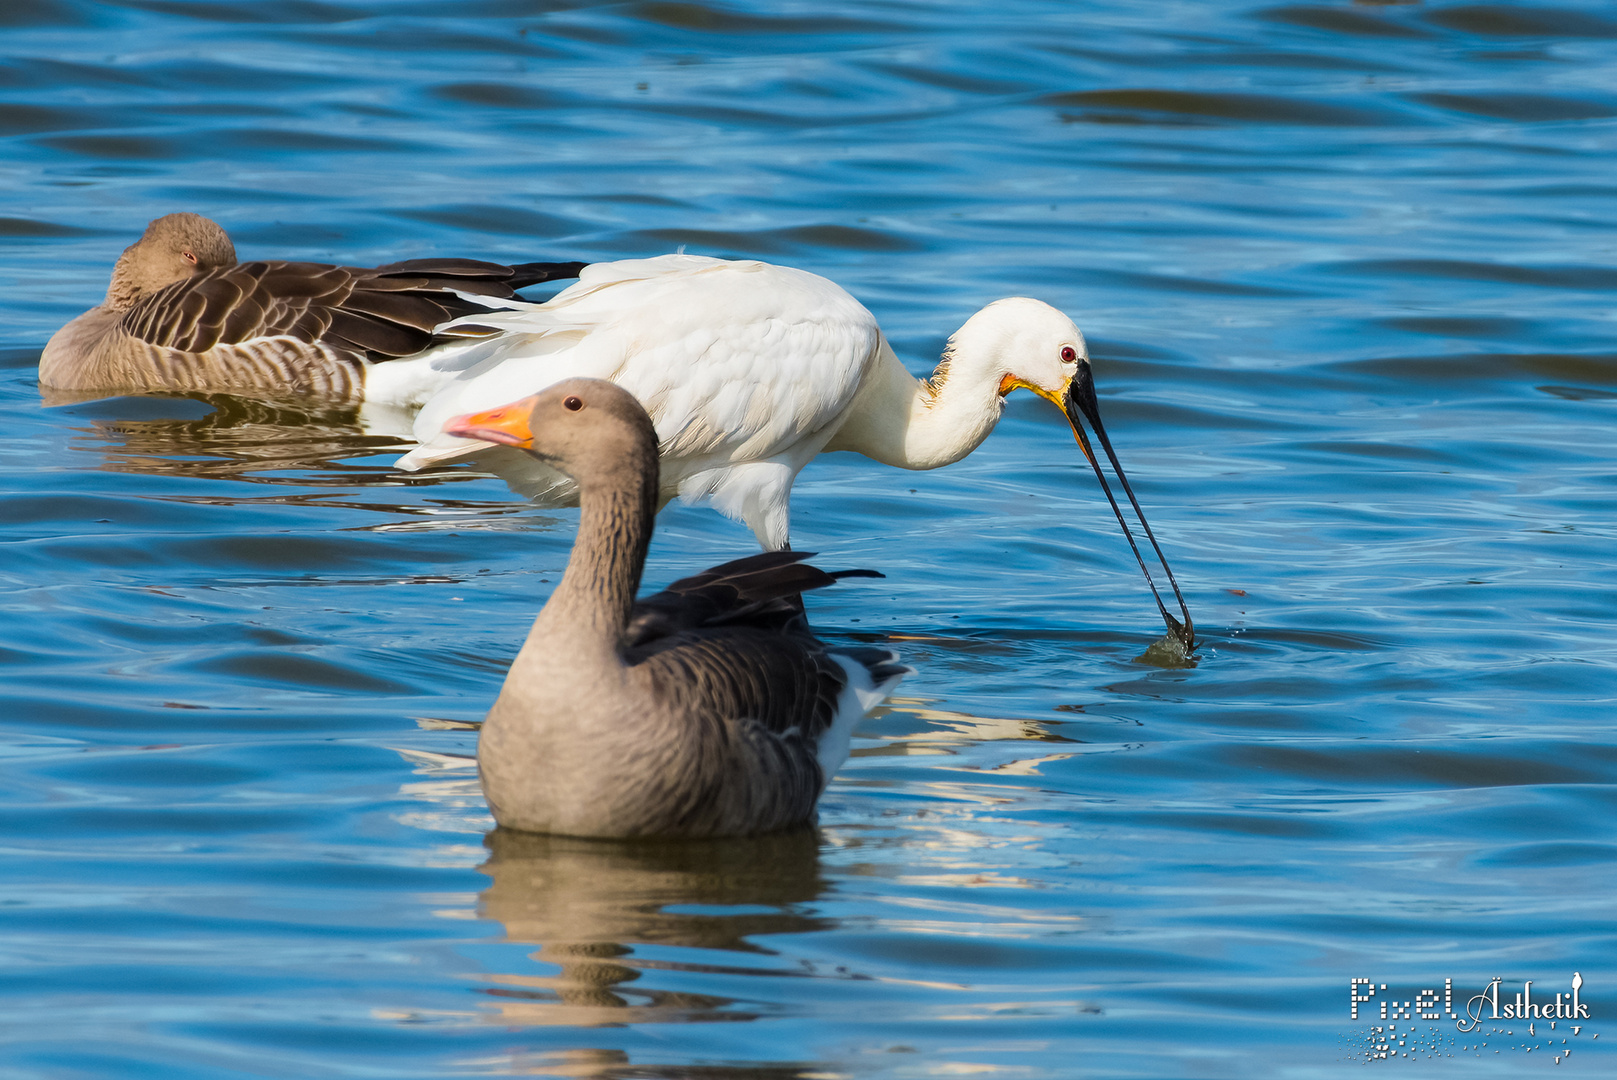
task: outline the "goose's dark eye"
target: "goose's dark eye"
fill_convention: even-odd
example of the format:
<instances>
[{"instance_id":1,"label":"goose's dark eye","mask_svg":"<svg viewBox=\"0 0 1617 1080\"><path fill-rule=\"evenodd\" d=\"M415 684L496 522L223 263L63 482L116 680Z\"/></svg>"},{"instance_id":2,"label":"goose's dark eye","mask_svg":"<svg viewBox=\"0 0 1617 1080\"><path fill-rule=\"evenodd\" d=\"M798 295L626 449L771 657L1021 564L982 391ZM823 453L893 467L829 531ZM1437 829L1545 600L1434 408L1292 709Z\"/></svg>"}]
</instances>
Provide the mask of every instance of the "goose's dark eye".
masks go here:
<instances>
[{"instance_id":1,"label":"goose's dark eye","mask_svg":"<svg viewBox=\"0 0 1617 1080\"><path fill-rule=\"evenodd\" d=\"M1063 346L1061 352L1061 360L1065 363L1075 363L1077 358L1077 354L1074 348L1070 346Z\"/></svg>"},{"instance_id":2,"label":"goose's dark eye","mask_svg":"<svg viewBox=\"0 0 1617 1080\"><path fill-rule=\"evenodd\" d=\"M574 396L568 396L563 403L565 408L571 411L579 411L584 407L584 403L581 398Z\"/></svg>"}]
</instances>

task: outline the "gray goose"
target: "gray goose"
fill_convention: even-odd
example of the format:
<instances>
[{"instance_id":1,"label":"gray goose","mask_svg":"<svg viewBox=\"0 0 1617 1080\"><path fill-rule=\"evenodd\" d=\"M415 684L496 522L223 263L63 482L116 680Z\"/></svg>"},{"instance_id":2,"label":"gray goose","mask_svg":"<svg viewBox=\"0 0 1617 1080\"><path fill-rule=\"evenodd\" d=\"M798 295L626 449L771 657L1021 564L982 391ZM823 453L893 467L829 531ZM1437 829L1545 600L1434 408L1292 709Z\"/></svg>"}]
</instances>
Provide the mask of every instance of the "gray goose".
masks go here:
<instances>
[{"instance_id":1,"label":"gray goose","mask_svg":"<svg viewBox=\"0 0 1617 1080\"><path fill-rule=\"evenodd\" d=\"M808 553L776 550L725 563L635 601L658 504L658 442L648 413L630 393L603 380L569 379L512 405L450 420L455 435L518 447L574 478L580 490L581 519L567 569L536 619L482 728L478 749L479 776L490 808L499 825L526 831L609 838L737 836L775 831L809 822L828 779L847 757L852 728L909 672L889 649L829 647L809 633L799 593L872 571L824 572L803 562Z\"/></svg>"},{"instance_id":2,"label":"gray goose","mask_svg":"<svg viewBox=\"0 0 1617 1080\"><path fill-rule=\"evenodd\" d=\"M417 354L435 343L435 328L450 320L503 308L520 287L578 274L584 263L532 263L510 266L465 259L414 259L371 268L277 261L238 263L232 243L220 225L194 212L157 217L117 261L104 303L72 320L51 338L40 359L39 376L43 388L79 394L161 392L231 393L274 398L318 398L335 404L358 404L363 397L366 372L376 362Z\"/></svg>"}]
</instances>

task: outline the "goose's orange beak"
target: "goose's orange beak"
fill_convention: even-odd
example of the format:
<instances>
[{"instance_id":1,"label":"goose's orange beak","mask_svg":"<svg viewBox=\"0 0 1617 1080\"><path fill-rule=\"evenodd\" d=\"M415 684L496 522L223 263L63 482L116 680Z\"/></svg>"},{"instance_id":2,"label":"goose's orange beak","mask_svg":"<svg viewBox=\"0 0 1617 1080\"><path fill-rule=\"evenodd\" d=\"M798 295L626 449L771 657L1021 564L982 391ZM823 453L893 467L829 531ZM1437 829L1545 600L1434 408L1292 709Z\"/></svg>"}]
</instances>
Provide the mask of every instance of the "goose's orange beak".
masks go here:
<instances>
[{"instance_id":1,"label":"goose's orange beak","mask_svg":"<svg viewBox=\"0 0 1617 1080\"><path fill-rule=\"evenodd\" d=\"M447 434L526 449L531 448L533 435L529 425L534 399L530 397L502 407L458 416L447 422L443 430Z\"/></svg>"}]
</instances>

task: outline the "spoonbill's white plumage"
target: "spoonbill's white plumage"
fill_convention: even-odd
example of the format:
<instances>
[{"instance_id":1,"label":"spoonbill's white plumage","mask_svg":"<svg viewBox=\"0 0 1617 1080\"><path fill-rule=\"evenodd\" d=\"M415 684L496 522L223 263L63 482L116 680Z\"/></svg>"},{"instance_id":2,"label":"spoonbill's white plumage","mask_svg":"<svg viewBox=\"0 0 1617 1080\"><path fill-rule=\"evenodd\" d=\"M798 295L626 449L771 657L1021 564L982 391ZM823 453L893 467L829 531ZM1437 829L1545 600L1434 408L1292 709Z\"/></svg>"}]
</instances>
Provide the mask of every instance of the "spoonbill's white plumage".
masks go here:
<instances>
[{"instance_id":1,"label":"spoonbill's white plumage","mask_svg":"<svg viewBox=\"0 0 1617 1080\"><path fill-rule=\"evenodd\" d=\"M504 405L565 377L607 378L635 394L654 419L662 451L662 498L708 499L723 512L746 521L767 550L788 545L789 492L795 476L846 423L861 386L885 345L874 318L847 293L822 277L788 267L670 254L653 259L594 264L582 271L579 282L544 304L476 318L474 323L501 331L482 346L465 350L451 361L463 371L427 399L413 426L420 446L399 461L400 468L413 469L487 449L441 432L452 415ZM434 357L396 367L389 378L411 380L410 367L443 367Z\"/></svg>"},{"instance_id":2,"label":"spoonbill's white plumage","mask_svg":"<svg viewBox=\"0 0 1617 1080\"><path fill-rule=\"evenodd\" d=\"M1037 299L1013 298L994 302L972 316L951 338L944 358L928 379L915 379L900 363L871 313L837 284L807 271L765 263L680 255L588 265L574 284L543 304L524 305L448 324L455 333L488 333L481 344L377 367L371 392L402 402L416 392L424 402L413 427L420 445L397 462L408 471L489 449L443 429L454 415L504 405L566 377L609 379L638 397L655 423L662 460L660 499L710 500L719 510L746 522L766 550L788 547L790 489L799 471L821 451L851 450L904 469L931 469L960 460L984 440L1003 414L1005 394L1024 387L1060 406L1112 500L1079 418L1087 416L1138 514L1139 509L1099 424L1084 337L1068 316ZM570 482L554 474L517 480L517 486L565 497ZM1158 598L1159 607L1172 630L1178 625ZM1179 636L1190 644L1188 612ZM509 458L497 470L510 477Z\"/></svg>"},{"instance_id":3,"label":"spoonbill's white plumage","mask_svg":"<svg viewBox=\"0 0 1617 1080\"><path fill-rule=\"evenodd\" d=\"M514 405L454 419L448 427L461 435L517 446L571 476L580 487L581 521L566 571L535 621L479 734L479 777L497 822L521 830L613 838L734 836L783 829L811 821L819 794L848 755L852 727L908 673L889 649L827 647L808 632L798 594L861 571L827 574L802 562L806 554L771 551L719 566L635 601L659 500L657 439L648 416L632 395L605 380L568 379Z\"/></svg>"}]
</instances>

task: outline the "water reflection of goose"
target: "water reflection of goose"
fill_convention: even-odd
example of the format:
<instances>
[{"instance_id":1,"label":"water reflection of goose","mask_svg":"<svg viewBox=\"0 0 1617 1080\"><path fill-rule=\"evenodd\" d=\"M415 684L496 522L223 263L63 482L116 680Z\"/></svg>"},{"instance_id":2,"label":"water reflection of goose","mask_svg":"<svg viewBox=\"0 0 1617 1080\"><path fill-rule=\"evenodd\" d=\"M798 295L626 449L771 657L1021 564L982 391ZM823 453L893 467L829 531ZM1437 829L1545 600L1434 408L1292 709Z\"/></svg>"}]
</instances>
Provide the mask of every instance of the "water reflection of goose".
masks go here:
<instances>
[{"instance_id":1,"label":"water reflection of goose","mask_svg":"<svg viewBox=\"0 0 1617 1080\"><path fill-rule=\"evenodd\" d=\"M164 501L221 506L288 504L357 510L386 516L373 524L345 526L343 531L412 532L553 528L559 523L509 499L467 499L448 497L436 483L429 498L407 494L398 486L398 473L377 457L397 450L397 439L365 433L356 423L354 410L319 410L225 395L192 395L197 399L129 398L68 406L66 413L75 433L70 447L100 457L98 468L107 472L234 481L270 489L258 494L235 484L211 487L193 494L164 493ZM466 472L444 480L473 480L483 474ZM407 580L436 580L431 574L416 574ZM394 573L380 580L405 580Z\"/></svg>"},{"instance_id":2,"label":"water reflection of goose","mask_svg":"<svg viewBox=\"0 0 1617 1080\"><path fill-rule=\"evenodd\" d=\"M789 828L809 821L828 779L847 758L853 725L880 702L907 671L886 648L829 648L809 634L798 595L854 573L828 574L801 562L804 554L769 552L718 566L635 602L658 503L658 441L647 413L630 393L603 380L568 379L508 408L463 417L449 425L457 434L513 445L544 459L578 481L582 517L567 569L534 624L483 727L478 746L479 771L492 814L501 825L526 830L595 837L734 836Z\"/></svg>"},{"instance_id":3,"label":"water reflection of goose","mask_svg":"<svg viewBox=\"0 0 1617 1080\"><path fill-rule=\"evenodd\" d=\"M645 970L670 967L718 976L802 976L801 968L781 971L759 962L769 951L754 939L762 935L806 933L825 928L824 921L800 910L826 887L819 870L816 834L806 829L749 838L668 843L597 841L496 829L485 838L491 855L481 869L492 881L479 899L479 915L502 923L507 939L539 945L535 959L559 967L555 974L501 974L490 992L501 1023L592 1026L627 1023L749 1019L725 994L666 990L636 985ZM729 965L709 955L685 965L664 958L652 962L635 954L642 944L745 954Z\"/></svg>"},{"instance_id":4,"label":"water reflection of goose","mask_svg":"<svg viewBox=\"0 0 1617 1080\"><path fill-rule=\"evenodd\" d=\"M124 398L114 402L75 404L66 409L71 421L82 421L74 448L101 454L107 471L184 476L306 486L349 486L367 479L383 479L392 470L353 463L354 458L384 453L398 444L395 439L366 433L358 426L353 409L322 408L223 395L187 395L194 400Z\"/></svg>"},{"instance_id":5,"label":"water reflection of goose","mask_svg":"<svg viewBox=\"0 0 1617 1080\"><path fill-rule=\"evenodd\" d=\"M378 367L374 392L384 393L384 379L402 386L439 385L446 366L462 368L427 400L414 424L421 445L399 461L410 470L476 453L523 492L564 495L569 485L552 472L523 477L533 466L444 430L453 415L504 405L565 377L608 378L633 393L650 412L658 433L663 463L659 504L676 496L706 500L747 523L767 551L788 546L790 489L799 471L822 451L849 450L907 469L932 469L961 459L982 443L1001 417L1006 393L1029 388L1062 409L1133 547L1133 538L1095 457L1082 421L1091 424L1178 597L1178 589L1101 425L1084 338L1068 316L1035 299L997 300L970 318L953 336L944 359L929 379L915 379L903 368L870 312L839 286L812 273L758 262L666 254L658 258L595 264L550 301L462 320L492 332L488 341L445 357L433 355ZM1157 598L1164 620L1187 647L1192 643L1191 621L1181 596L1182 626Z\"/></svg>"},{"instance_id":6,"label":"water reflection of goose","mask_svg":"<svg viewBox=\"0 0 1617 1080\"><path fill-rule=\"evenodd\" d=\"M532 263L512 266L462 259L416 259L370 269L301 262L238 262L232 242L217 223L191 212L156 218L116 262L105 300L55 333L40 360L40 381L50 401L120 392L215 392L287 398L306 395L335 403L359 403L375 361L417 354L438 341L434 328L457 317L485 312L517 295L513 290L577 273L582 263Z\"/></svg>"}]
</instances>

